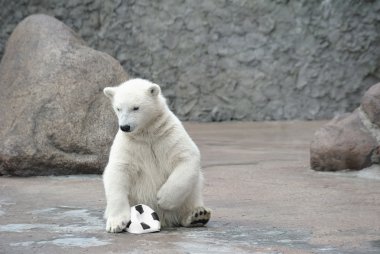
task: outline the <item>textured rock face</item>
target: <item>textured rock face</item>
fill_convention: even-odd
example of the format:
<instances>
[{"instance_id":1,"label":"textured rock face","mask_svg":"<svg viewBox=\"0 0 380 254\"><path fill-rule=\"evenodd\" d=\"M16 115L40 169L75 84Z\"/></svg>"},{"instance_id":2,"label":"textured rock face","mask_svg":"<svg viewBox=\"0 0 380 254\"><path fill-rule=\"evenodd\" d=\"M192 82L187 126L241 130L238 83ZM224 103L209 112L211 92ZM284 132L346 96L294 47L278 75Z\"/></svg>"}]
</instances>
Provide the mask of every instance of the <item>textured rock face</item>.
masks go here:
<instances>
[{"instance_id":1,"label":"textured rock face","mask_svg":"<svg viewBox=\"0 0 380 254\"><path fill-rule=\"evenodd\" d=\"M216 0L200 1L192 0L164 1L132 0L87 0L83 1L39 0L30 1L26 0L10 1L0 0L1 5L0 12L0 56L2 45L17 22L30 13L42 12L53 15L77 31L92 47L106 52L117 58L130 75L147 78L164 85L163 90L176 114L183 119L208 121L237 120L310 119L332 118L336 113L352 112L360 102L360 98L370 86L380 81L380 32L380 1L337 0L333 1L286 0L266 1L234 1Z\"/></svg>"},{"instance_id":2,"label":"textured rock face","mask_svg":"<svg viewBox=\"0 0 380 254\"><path fill-rule=\"evenodd\" d=\"M108 101L103 95L102 90L105 86L115 85L127 79L127 75L117 61L108 55L94 50L86 46L82 40L69 28L54 18L44 15L34 15L27 18L18 25L9 39L6 50L0 65L0 145L0 175L38 175L88 173L100 173L106 161L110 144L117 128L115 120Z\"/></svg>"},{"instance_id":3,"label":"textured rock face","mask_svg":"<svg viewBox=\"0 0 380 254\"><path fill-rule=\"evenodd\" d=\"M363 110L368 116L370 121L374 124L378 126L380 126L380 84L378 84L373 86L367 91L363 97L362 101L361 106Z\"/></svg>"},{"instance_id":4,"label":"textured rock face","mask_svg":"<svg viewBox=\"0 0 380 254\"><path fill-rule=\"evenodd\" d=\"M380 162L380 128L379 124L380 108L379 104L380 94L380 83L373 86L367 91L363 97L361 106L352 113L335 118L315 133L311 146L310 154L311 158L311 166L314 170L327 171L333 171L349 169L354 170L359 170Z\"/></svg>"}]
</instances>

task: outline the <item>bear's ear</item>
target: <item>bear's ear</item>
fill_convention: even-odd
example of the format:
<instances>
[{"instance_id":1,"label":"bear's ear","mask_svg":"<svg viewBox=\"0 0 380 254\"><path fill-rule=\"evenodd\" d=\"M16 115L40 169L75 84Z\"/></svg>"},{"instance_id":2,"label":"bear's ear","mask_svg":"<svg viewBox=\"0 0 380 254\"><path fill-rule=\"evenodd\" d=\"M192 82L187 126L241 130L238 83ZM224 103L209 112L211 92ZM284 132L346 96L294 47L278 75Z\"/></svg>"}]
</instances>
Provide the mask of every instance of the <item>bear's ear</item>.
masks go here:
<instances>
[{"instance_id":1,"label":"bear's ear","mask_svg":"<svg viewBox=\"0 0 380 254\"><path fill-rule=\"evenodd\" d=\"M155 84L154 84L148 89L148 93L153 96L155 97L156 96L160 93L161 90L159 86Z\"/></svg>"},{"instance_id":2,"label":"bear's ear","mask_svg":"<svg viewBox=\"0 0 380 254\"><path fill-rule=\"evenodd\" d=\"M111 99L112 99L115 93L115 88L111 87L105 87L103 91L106 96Z\"/></svg>"}]
</instances>

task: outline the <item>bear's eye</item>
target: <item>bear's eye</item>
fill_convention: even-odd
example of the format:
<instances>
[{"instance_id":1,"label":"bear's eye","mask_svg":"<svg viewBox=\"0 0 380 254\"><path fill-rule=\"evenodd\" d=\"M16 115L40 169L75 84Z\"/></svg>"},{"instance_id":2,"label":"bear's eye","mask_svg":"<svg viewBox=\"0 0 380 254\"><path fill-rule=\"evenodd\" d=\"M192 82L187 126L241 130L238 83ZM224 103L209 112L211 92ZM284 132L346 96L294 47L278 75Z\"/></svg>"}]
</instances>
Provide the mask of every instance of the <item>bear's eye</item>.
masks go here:
<instances>
[{"instance_id":1,"label":"bear's eye","mask_svg":"<svg viewBox=\"0 0 380 254\"><path fill-rule=\"evenodd\" d=\"M116 111L120 112L121 110L121 108L116 108Z\"/></svg>"},{"instance_id":2,"label":"bear's eye","mask_svg":"<svg viewBox=\"0 0 380 254\"><path fill-rule=\"evenodd\" d=\"M134 108L133 106L133 111L136 111L140 109L138 108L140 107L136 106Z\"/></svg>"}]
</instances>

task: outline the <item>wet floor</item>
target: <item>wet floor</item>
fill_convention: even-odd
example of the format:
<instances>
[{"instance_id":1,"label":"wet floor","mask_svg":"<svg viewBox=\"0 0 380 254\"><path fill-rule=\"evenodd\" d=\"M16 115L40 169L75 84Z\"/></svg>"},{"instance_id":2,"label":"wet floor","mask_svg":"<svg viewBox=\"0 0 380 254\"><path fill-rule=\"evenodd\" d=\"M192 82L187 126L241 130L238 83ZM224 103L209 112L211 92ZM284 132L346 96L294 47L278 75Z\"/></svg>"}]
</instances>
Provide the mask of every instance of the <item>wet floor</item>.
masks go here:
<instances>
[{"instance_id":1,"label":"wet floor","mask_svg":"<svg viewBox=\"0 0 380 254\"><path fill-rule=\"evenodd\" d=\"M203 124L189 123L185 126L201 149L206 182L204 191L206 204L213 209L213 217L207 227L190 229L182 228L166 229L158 233L142 235L123 234L107 234L102 216L105 200L100 176L39 177L29 178L0 178L0 253L277 253L380 253L380 169L376 166L360 172L324 173L310 171L308 163L308 147L312 134L323 122L289 122L284 123L243 123Z\"/></svg>"}]
</instances>

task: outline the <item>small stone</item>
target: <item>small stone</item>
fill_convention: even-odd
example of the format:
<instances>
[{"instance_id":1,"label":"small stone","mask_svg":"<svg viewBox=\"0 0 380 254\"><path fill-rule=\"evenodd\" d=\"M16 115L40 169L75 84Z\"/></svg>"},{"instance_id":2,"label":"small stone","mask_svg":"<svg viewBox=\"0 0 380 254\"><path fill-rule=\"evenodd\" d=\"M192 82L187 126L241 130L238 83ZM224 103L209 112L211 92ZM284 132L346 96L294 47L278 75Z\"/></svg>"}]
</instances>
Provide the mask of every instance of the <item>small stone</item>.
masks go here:
<instances>
[{"instance_id":1,"label":"small stone","mask_svg":"<svg viewBox=\"0 0 380 254\"><path fill-rule=\"evenodd\" d=\"M264 34L268 34L272 32L275 28L275 22L271 17L267 16L264 16L259 19L259 31L263 32Z\"/></svg>"}]
</instances>

